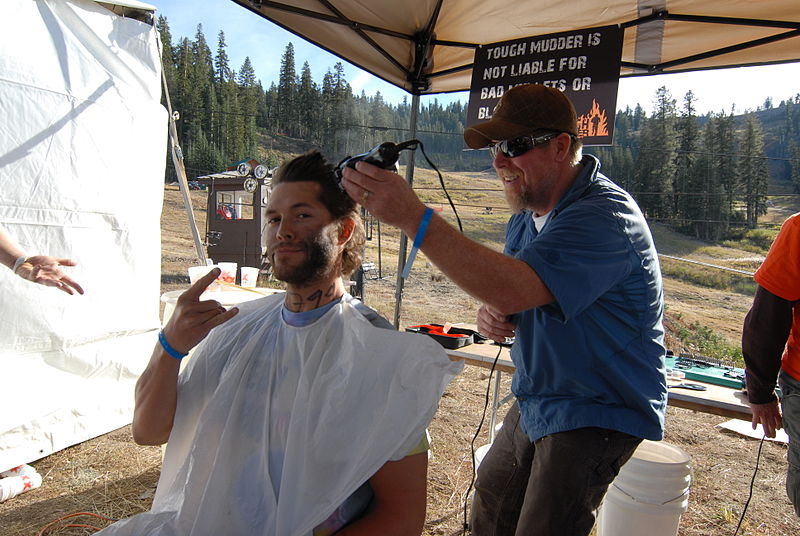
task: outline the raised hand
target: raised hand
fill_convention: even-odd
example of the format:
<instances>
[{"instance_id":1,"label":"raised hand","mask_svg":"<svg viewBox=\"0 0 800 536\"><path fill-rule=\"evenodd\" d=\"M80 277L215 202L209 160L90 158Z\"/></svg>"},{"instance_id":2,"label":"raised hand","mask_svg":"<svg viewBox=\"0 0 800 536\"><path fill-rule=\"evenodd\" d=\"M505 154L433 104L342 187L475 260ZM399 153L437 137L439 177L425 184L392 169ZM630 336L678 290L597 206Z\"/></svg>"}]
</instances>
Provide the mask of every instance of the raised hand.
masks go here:
<instances>
[{"instance_id":1,"label":"raised hand","mask_svg":"<svg viewBox=\"0 0 800 536\"><path fill-rule=\"evenodd\" d=\"M48 256L33 256L26 259L24 263L19 266L16 271L17 275L32 282L47 286L52 286L69 294L73 295L76 291L80 294L84 294L84 291L78 283L68 276L58 267L63 266L75 266L76 262L70 259L61 259Z\"/></svg>"},{"instance_id":2,"label":"raised hand","mask_svg":"<svg viewBox=\"0 0 800 536\"><path fill-rule=\"evenodd\" d=\"M163 331L168 343L178 352L187 353L208 335L213 328L227 321L237 314L239 310L235 306L227 311L217 300L208 300L200 301L200 297L209 285L218 277L220 272L219 268L214 268L196 282L186 291L178 297L175 309Z\"/></svg>"}]
</instances>

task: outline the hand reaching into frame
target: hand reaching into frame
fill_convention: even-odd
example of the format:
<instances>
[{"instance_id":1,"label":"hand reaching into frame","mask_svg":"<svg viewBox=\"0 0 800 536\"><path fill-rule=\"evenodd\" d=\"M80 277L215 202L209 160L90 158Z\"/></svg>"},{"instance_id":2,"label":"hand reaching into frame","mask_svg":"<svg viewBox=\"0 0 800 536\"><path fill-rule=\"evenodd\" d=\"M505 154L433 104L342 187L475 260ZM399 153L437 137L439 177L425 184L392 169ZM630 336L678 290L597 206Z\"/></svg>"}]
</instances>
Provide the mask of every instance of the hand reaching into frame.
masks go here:
<instances>
[{"instance_id":1,"label":"hand reaching into frame","mask_svg":"<svg viewBox=\"0 0 800 536\"><path fill-rule=\"evenodd\" d=\"M16 268L15 273L24 279L39 284L56 288L74 296L76 292L84 295L84 291L80 284L64 273L60 268L62 266L76 266L76 262L70 259L56 258L48 256L33 256L27 258Z\"/></svg>"}]
</instances>

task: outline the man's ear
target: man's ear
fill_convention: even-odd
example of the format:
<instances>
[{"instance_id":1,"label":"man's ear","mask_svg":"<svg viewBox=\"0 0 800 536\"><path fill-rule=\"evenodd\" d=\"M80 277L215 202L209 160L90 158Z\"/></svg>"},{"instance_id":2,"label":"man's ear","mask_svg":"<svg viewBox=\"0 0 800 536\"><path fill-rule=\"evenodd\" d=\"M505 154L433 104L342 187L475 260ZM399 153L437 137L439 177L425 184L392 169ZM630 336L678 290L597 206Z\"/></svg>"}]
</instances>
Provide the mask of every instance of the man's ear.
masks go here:
<instances>
[{"instance_id":1,"label":"man's ear","mask_svg":"<svg viewBox=\"0 0 800 536\"><path fill-rule=\"evenodd\" d=\"M342 219L339 224L338 241L338 245L344 245L349 241L353 234L356 224L354 219L348 217Z\"/></svg>"},{"instance_id":2,"label":"man's ear","mask_svg":"<svg viewBox=\"0 0 800 536\"><path fill-rule=\"evenodd\" d=\"M556 144L557 150L556 160L561 161L565 160L569 158L572 141L571 137L567 133L562 133L552 140Z\"/></svg>"}]
</instances>

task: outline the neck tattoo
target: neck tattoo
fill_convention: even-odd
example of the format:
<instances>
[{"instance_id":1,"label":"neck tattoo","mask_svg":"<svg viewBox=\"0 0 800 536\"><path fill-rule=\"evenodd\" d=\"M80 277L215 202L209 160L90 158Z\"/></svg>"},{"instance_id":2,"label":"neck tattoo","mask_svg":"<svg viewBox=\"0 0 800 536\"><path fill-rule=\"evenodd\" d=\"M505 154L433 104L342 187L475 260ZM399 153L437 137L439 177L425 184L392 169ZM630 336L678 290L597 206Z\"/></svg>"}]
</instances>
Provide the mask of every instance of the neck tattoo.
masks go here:
<instances>
[{"instance_id":1,"label":"neck tattoo","mask_svg":"<svg viewBox=\"0 0 800 536\"><path fill-rule=\"evenodd\" d=\"M305 296L298 292L288 292L285 301L286 307L293 312L300 312L317 308L321 306L323 298L332 298L335 294L336 288L336 284L331 284L324 293L321 289L315 289L310 295ZM313 305L310 309L306 309L303 307L309 303Z\"/></svg>"}]
</instances>

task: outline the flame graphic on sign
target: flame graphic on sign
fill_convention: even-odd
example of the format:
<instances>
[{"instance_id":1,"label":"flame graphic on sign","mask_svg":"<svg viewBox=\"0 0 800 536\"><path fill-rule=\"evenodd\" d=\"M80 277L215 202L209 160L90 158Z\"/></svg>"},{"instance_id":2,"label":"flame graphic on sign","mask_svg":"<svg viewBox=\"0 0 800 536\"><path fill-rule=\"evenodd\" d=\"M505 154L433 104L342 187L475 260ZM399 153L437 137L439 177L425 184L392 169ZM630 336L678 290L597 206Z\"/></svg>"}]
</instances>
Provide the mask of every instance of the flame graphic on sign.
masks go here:
<instances>
[{"instance_id":1,"label":"flame graphic on sign","mask_svg":"<svg viewBox=\"0 0 800 536\"><path fill-rule=\"evenodd\" d=\"M605 110L601 109L599 103L593 99L591 111L587 114L579 116L577 120L579 137L600 136L605 136L609 135L607 118Z\"/></svg>"}]
</instances>

